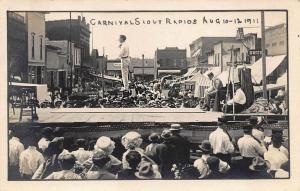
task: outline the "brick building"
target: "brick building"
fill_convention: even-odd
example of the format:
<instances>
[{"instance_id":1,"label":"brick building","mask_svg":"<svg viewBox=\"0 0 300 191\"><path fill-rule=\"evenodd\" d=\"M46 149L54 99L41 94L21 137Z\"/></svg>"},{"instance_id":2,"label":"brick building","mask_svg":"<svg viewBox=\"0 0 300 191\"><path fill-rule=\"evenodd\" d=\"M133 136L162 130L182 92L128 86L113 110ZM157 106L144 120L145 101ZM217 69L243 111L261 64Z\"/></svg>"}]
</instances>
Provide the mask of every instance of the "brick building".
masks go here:
<instances>
[{"instance_id":1,"label":"brick building","mask_svg":"<svg viewBox=\"0 0 300 191\"><path fill-rule=\"evenodd\" d=\"M85 17L78 16L78 18L76 19L72 19L47 21L46 24L46 36L51 40L70 40L74 43L76 47L80 49L81 50L75 49L80 53L80 57L76 58L81 60L79 61L81 62L76 62L79 64L74 65L74 82L75 84L80 82L80 77L82 72L81 70L83 66L88 66L91 61L90 54L90 33L91 33L89 24L86 21ZM71 61L70 59L69 62Z\"/></svg>"},{"instance_id":2,"label":"brick building","mask_svg":"<svg viewBox=\"0 0 300 191\"><path fill-rule=\"evenodd\" d=\"M131 63L130 70L132 74L132 77L138 80L150 81L154 79L155 72L154 67L154 59L144 58L143 54L142 56L142 60L141 58L133 58L131 59Z\"/></svg>"},{"instance_id":3,"label":"brick building","mask_svg":"<svg viewBox=\"0 0 300 191\"><path fill-rule=\"evenodd\" d=\"M185 49L180 49L177 47L167 47L164 49L158 49L155 51L154 64L155 74L155 78L162 76L166 74L174 74L179 75L185 73L187 69L187 50Z\"/></svg>"},{"instance_id":4,"label":"brick building","mask_svg":"<svg viewBox=\"0 0 300 191\"><path fill-rule=\"evenodd\" d=\"M7 56L8 68L11 79L12 80L17 77L22 82L26 83L28 79L28 59L27 54L28 56L27 49L27 31L25 23L25 18L17 12L8 12L7 17Z\"/></svg>"}]
</instances>

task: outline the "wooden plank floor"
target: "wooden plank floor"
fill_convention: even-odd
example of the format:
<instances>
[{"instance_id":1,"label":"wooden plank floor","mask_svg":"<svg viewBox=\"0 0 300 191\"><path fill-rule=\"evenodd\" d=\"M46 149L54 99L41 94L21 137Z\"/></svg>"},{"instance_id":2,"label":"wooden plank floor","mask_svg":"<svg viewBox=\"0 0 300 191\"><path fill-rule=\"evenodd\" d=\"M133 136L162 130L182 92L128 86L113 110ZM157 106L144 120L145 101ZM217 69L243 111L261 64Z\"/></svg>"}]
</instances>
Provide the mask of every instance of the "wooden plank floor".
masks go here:
<instances>
[{"instance_id":1,"label":"wooden plank floor","mask_svg":"<svg viewBox=\"0 0 300 191\"><path fill-rule=\"evenodd\" d=\"M88 123L103 122L101 123L110 122L174 122L216 122L218 117L224 114L220 112L205 112L201 110L192 108L191 109L187 108L180 109L176 108L68 108L56 109L44 108L42 109L38 109L37 111L39 118L38 123L73 123L79 122ZM9 118L9 123L18 123L19 112L17 109L14 116L10 111ZM30 122L29 117L24 117L23 123Z\"/></svg>"}]
</instances>

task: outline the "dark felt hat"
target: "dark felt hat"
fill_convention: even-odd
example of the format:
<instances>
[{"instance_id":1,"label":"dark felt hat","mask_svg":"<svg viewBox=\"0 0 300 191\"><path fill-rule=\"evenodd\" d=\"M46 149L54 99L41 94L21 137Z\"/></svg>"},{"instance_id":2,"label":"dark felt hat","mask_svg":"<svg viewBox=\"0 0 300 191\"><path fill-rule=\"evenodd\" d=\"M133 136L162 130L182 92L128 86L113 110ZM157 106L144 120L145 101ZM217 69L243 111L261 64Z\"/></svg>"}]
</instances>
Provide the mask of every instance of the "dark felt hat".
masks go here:
<instances>
[{"instance_id":1,"label":"dark felt hat","mask_svg":"<svg viewBox=\"0 0 300 191\"><path fill-rule=\"evenodd\" d=\"M251 116L249 119L249 123L252 124L256 125L258 122L258 118L254 116Z\"/></svg>"},{"instance_id":2,"label":"dark felt hat","mask_svg":"<svg viewBox=\"0 0 300 191\"><path fill-rule=\"evenodd\" d=\"M204 152L211 152L212 150L212 148L210 142L207 140L203 140L201 144L199 146L200 150L202 150Z\"/></svg>"},{"instance_id":3,"label":"dark felt hat","mask_svg":"<svg viewBox=\"0 0 300 191\"><path fill-rule=\"evenodd\" d=\"M224 117L226 116L220 116L222 117L218 117L218 125L227 124L228 120Z\"/></svg>"},{"instance_id":4,"label":"dark felt hat","mask_svg":"<svg viewBox=\"0 0 300 191\"><path fill-rule=\"evenodd\" d=\"M283 142L283 138L281 134L277 133L274 134L273 133L271 138L273 142Z\"/></svg>"}]
</instances>

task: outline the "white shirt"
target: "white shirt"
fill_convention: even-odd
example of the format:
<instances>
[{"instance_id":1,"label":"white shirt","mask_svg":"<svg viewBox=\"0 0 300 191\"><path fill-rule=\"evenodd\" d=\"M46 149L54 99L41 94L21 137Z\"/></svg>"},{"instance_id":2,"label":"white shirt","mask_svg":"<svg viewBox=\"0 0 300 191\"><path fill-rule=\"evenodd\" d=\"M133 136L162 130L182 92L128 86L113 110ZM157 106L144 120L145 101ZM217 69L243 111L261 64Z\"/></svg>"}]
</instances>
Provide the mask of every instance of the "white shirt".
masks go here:
<instances>
[{"instance_id":1,"label":"white shirt","mask_svg":"<svg viewBox=\"0 0 300 191\"><path fill-rule=\"evenodd\" d=\"M285 154L280 151L279 149L273 148L274 149L269 149L264 155L264 159L270 162L271 166L271 170L275 170L280 169L281 165L286 162L288 161L288 159L285 155Z\"/></svg>"},{"instance_id":2,"label":"white shirt","mask_svg":"<svg viewBox=\"0 0 300 191\"><path fill-rule=\"evenodd\" d=\"M226 154L233 153L234 151L234 147L230 140L228 135L219 127L209 135L209 141L213 149L213 153L215 154L220 153Z\"/></svg>"},{"instance_id":3,"label":"white shirt","mask_svg":"<svg viewBox=\"0 0 300 191\"><path fill-rule=\"evenodd\" d=\"M259 156L263 156L266 151L266 148L260 144L250 135L245 134L242 138L239 139L237 144L238 144L239 149L241 156L245 157L249 157L253 158Z\"/></svg>"},{"instance_id":4,"label":"white shirt","mask_svg":"<svg viewBox=\"0 0 300 191\"><path fill-rule=\"evenodd\" d=\"M239 89L237 89L233 97L234 98L230 100L226 103L229 105L233 105L233 102L236 103L243 105L246 103L246 98L245 94L240 87Z\"/></svg>"},{"instance_id":5,"label":"white shirt","mask_svg":"<svg viewBox=\"0 0 300 191\"><path fill-rule=\"evenodd\" d=\"M285 171L282 169L278 169L275 174L275 178L289 178L289 172Z\"/></svg>"},{"instance_id":6,"label":"white shirt","mask_svg":"<svg viewBox=\"0 0 300 191\"><path fill-rule=\"evenodd\" d=\"M126 42L124 42L119 46L121 46L120 49L119 58L125 58L129 57L129 47Z\"/></svg>"},{"instance_id":7,"label":"white shirt","mask_svg":"<svg viewBox=\"0 0 300 191\"><path fill-rule=\"evenodd\" d=\"M280 151L285 154L285 155L288 159L289 156L289 152L288 149L281 145L279 149L279 151ZM273 149L277 149L273 147L273 144L271 144L270 146L269 144L268 150Z\"/></svg>"},{"instance_id":8,"label":"white shirt","mask_svg":"<svg viewBox=\"0 0 300 191\"><path fill-rule=\"evenodd\" d=\"M47 149L50 142L49 140L43 137L39 140L38 144L38 148L42 150L43 151L45 151L46 147Z\"/></svg>"},{"instance_id":9,"label":"white shirt","mask_svg":"<svg viewBox=\"0 0 300 191\"><path fill-rule=\"evenodd\" d=\"M42 154L38 151L37 152L36 147L32 146L30 146L20 154L20 172L23 174L29 175L33 175L38 168L43 162L44 164L44 158Z\"/></svg>"},{"instance_id":10,"label":"white shirt","mask_svg":"<svg viewBox=\"0 0 300 191\"><path fill-rule=\"evenodd\" d=\"M265 133L257 129L252 129L252 135L257 139L262 142L263 142L264 138L265 138L264 134Z\"/></svg>"},{"instance_id":11,"label":"white shirt","mask_svg":"<svg viewBox=\"0 0 300 191\"><path fill-rule=\"evenodd\" d=\"M18 140L20 139L16 137L12 137L9 141L9 165L12 166L19 166L19 159L21 152L25 151L24 150L24 147L22 143Z\"/></svg>"},{"instance_id":12,"label":"white shirt","mask_svg":"<svg viewBox=\"0 0 300 191\"><path fill-rule=\"evenodd\" d=\"M50 179L54 180L67 179L71 180L78 179L82 179L80 175L77 174L70 170L61 170L63 171L54 172L44 179Z\"/></svg>"},{"instance_id":13,"label":"white shirt","mask_svg":"<svg viewBox=\"0 0 300 191\"><path fill-rule=\"evenodd\" d=\"M72 152L73 156L74 155L78 162L82 164L91 157L93 153L90 151L84 150L84 148L80 148L77 150Z\"/></svg>"}]
</instances>

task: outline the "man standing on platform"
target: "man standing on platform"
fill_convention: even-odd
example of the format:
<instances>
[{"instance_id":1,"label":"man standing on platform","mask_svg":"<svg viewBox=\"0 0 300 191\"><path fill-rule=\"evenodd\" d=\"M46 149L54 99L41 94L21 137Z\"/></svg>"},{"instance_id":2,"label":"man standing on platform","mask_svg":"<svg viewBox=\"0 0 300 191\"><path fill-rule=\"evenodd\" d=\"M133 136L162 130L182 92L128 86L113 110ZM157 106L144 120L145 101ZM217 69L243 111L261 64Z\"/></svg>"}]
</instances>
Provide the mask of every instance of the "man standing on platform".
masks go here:
<instances>
[{"instance_id":1,"label":"man standing on platform","mask_svg":"<svg viewBox=\"0 0 300 191\"><path fill-rule=\"evenodd\" d=\"M209 135L209 141L211 145L213 150L213 154L223 161L228 162L226 163L231 164L231 155L234 151L234 145L233 145L231 136L229 134L226 129L226 125L227 121L225 117L222 117L218 118L218 128Z\"/></svg>"},{"instance_id":2,"label":"man standing on platform","mask_svg":"<svg viewBox=\"0 0 300 191\"><path fill-rule=\"evenodd\" d=\"M119 40L120 44L119 46L120 50L119 57L121 60L121 70L123 85L123 91L128 91L129 89L129 83L128 79L129 71L130 60L129 53L129 47L126 42L126 38L127 39L125 35L120 35Z\"/></svg>"}]
</instances>

